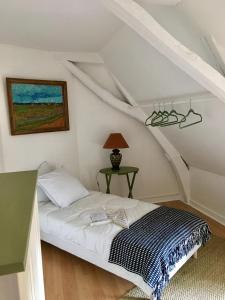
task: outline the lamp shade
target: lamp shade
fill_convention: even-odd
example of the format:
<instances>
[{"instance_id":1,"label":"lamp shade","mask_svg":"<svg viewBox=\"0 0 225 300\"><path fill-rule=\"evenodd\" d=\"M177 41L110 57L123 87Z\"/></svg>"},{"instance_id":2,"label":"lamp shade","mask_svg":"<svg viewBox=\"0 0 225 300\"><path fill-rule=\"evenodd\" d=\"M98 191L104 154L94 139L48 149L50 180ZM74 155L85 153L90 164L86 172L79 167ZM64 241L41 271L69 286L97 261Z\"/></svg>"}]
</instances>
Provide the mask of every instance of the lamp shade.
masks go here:
<instances>
[{"instance_id":1,"label":"lamp shade","mask_svg":"<svg viewBox=\"0 0 225 300\"><path fill-rule=\"evenodd\" d=\"M103 148L108 149L114 149L129 148L128 144L127 143L121 133L111 133L105 143L103 147Z\"/></svg>"}]
</instances>

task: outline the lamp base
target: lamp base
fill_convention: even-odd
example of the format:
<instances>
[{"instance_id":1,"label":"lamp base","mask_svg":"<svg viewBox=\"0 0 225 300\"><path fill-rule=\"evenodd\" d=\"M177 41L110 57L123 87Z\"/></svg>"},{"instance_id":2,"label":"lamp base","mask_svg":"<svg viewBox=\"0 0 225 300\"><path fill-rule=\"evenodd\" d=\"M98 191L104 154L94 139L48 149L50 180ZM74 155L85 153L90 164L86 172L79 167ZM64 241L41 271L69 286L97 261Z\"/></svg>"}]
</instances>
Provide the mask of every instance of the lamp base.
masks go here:
<instances>
[{"instance_id":1,"label":"lamp base","mask_svg":"<svg viewBox=\"0 0 225 300\"><path fill-rule=\"evenodd\" d=\"M111 155L110 153L110 158L112 166L112 170L120 170L120 168L119 168L122 158L122 154L121 154L119 149L113 149Z\"/></svg>"}]
</instances>

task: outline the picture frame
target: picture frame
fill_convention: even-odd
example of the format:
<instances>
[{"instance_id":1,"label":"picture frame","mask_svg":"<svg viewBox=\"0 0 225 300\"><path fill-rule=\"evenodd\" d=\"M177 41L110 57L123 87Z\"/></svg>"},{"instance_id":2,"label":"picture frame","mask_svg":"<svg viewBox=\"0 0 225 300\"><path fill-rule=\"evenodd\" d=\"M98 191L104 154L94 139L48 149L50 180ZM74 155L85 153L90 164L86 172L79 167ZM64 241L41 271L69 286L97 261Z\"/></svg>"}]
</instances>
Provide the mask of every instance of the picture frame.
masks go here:
<instances>
[{"instance_id":1,"label":"picture frame","mask_svg":"<svg viewBox=\"0 0 225 300\"><path fill-rule=\"evenodd\" d=\"M11 131L11 135L17 135L39 133L47 132L64 131L69 130L68 98L67 93L67 83L63 81L42 80L30 79L6 78L9 114Z\"/></svg>"}]
</instances>

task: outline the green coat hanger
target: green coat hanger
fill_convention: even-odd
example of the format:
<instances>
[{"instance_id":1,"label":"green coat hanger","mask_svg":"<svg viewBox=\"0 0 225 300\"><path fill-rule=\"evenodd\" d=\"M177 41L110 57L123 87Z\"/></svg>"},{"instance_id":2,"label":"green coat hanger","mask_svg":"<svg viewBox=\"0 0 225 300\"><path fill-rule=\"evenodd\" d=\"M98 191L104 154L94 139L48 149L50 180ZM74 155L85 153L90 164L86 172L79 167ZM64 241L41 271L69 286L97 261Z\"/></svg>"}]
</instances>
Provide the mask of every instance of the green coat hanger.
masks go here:
<instances>
[{"instance_id":1,"label":"green coat hanger","mask_svg":"<svg viewBox=\"0 0 225 300\"><path fill-rule=\"evenodd\" d=\"M183 118L181 121L179 125L179 128L182 129L188 127L189 127L196 124L201 123L203 119L201 114L200 113L196 113L192 108L188 111L188 113L185 117L185 121ZM186 124L187 118L190 117L191 114L195 115L199 117L199 120L198 120L194 122L192 122L188 124Z\"/></svg>"},{"instance_id":2,"label":"green coat hanger","mask_svg":"<svg viewBox=\"0 0 225 300\"><path fill-rule=\"evenodd\" d=\"M182 129L193 125L202 122L202 118L203 119L201 114L194 111L191 106L191 98L190 101L190 108L187 114L185 115L176 111L173 106L173 103L171 103L171 108L170 112L169 112L165 110L165 106L163 103L163 110L161 109L161 105L159 102L159 109L157 113L156 109L154 104L154 110L151 115L147 118L145 122L145 126L149 126L150 125L154 127L158 126L163 127L179 124L179 128ZM192 115L198 116L198 120L190 123L187 122L187 120Z\"/></svg>"},{"instance_id":3,"label":"green coat hanger","mask_svg":"<svg viewBox=\"0 0 225 300\"><path fill-rule=\"evenodd\" d=\"M159 104L159 109L158 116L156 116L156 117L152 119L151 124L151 126L155 127L157 126L161 126L162 123L163 125L163 123L168 121L168 117L169 113L165 110L165 105L164 108L163 112L162 110L161 112L161 104Z\"/></svg>"},{"instance_id":4,"label":"green coat hanger","mask_svg":"<svg viewBox=\"0 0 225 300\"><path fill-rule=\"evenodd\" d=\"M145 126L150 126L151 124L151 122L148 123L148 121L149 121L154 118L158 116L158 113L155 108L155 103L154 106L154 110L151 115L147 118L145 122Z\"/></svg>"},{"instance_id":5,"label":"green coat hanger","mask_svg":"<svg viewBox=\"0 0 225 300\"><path fill-rule=\"evenodd\" d=\"M196 124L201 123L203 119L201 114L194 111L191 106L191 97L190 100L190 108L186 116L185 115L185 119L184 121L184 117L181 121L179 125L180 130L181 129L189 127ZM200 118L196 121L186 124L187 118L188 118L192 115L194 115L199 117Z\"/></svg>"},{"instance_id":6,"label":"green coat hanger","mask_svg":"<svg viewBox=\"0 0 225 300\"><path fill-rule=\"evenodd\" d=\"M171 110L168 116L168 120L167 122L163 122L160 126L163 127L169 126L177 124L179 124L182 119L183 119L184 115L179 113L174 109L173 102L171 102ZM172 116L172 120L171 118Z\"/></svg>"},{"instance_id":7,"label":"green coat hanger","mask_svg":"<svg viewBox=\"0 0 225 300\"><path fill-rule=\"evenodd\" d=\"M177 124L178 122L179 124L179 120L177 116L174 112L175 111L171 110L166 121L162 122L160 125L160 127L164 127Z\"/></svg>"}]
</instances>

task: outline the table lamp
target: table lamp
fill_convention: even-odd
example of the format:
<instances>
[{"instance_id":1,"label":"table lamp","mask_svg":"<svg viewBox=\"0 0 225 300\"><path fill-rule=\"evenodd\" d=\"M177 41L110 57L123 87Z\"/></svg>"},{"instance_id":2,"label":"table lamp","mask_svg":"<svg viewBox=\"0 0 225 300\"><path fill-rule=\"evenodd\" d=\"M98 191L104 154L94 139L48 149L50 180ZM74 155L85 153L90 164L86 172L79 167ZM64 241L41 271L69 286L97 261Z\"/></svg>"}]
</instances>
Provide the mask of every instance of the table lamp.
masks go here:
<instances>
[{"instance_id":1,"label":"table lamp","mask_svg":"<svg viewBox=\"0 0 225 300\"><path fill-rule=\"evenodd\" d=\"M110 153L110 158L113 170L118 170L121 168L119 168L122 158L122 154L121 154L119 149L124 148L129 148L128 144L127 143L121 133L111 133L105 143L103 147L105 149L113 149L111 155Z\"/></svg>"}]
</instances>

